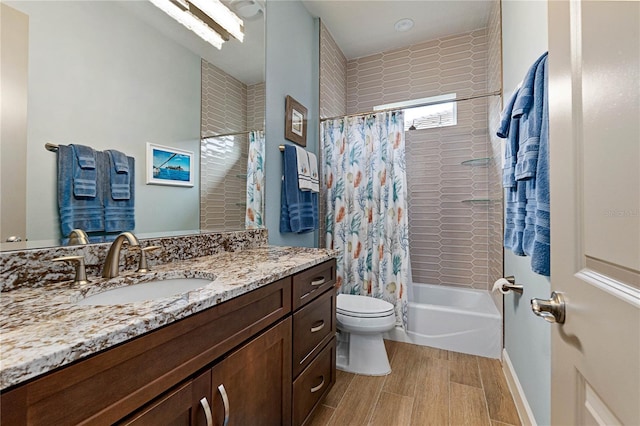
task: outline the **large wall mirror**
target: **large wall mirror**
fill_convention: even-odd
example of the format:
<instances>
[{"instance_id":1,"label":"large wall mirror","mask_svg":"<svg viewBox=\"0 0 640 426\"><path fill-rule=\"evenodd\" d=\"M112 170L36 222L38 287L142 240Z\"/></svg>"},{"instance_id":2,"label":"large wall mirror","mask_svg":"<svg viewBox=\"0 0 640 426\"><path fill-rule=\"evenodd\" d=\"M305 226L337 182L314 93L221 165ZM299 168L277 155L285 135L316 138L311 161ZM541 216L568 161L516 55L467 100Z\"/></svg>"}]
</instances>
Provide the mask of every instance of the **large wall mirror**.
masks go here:
<instances>
[{"instance_id":1,"label":"large wall mirror","mask_svg":"<svg viewBox=\"0 0 640 426\"><path fill-rule=\"evenodd\" d=\"M252 0L223 0L243 21L245 39L241 42L232 37L217 49L174 20L148 0L105 1L8 1L2 0L2 189L0 201L2 250L60 245L63 240L60 230L57 197L57 153L45 150L45 144L83 144L100 151L115 149L135 158L135 233L144 237L197 232L245 229L247 158L249 140L264 128L265 6ZM146 184L147 143L194 152L193 170L195 181L193 187L154 185ZM20 236L27 244L4 243L12 235Z\"/></svg>"}]
</instances>

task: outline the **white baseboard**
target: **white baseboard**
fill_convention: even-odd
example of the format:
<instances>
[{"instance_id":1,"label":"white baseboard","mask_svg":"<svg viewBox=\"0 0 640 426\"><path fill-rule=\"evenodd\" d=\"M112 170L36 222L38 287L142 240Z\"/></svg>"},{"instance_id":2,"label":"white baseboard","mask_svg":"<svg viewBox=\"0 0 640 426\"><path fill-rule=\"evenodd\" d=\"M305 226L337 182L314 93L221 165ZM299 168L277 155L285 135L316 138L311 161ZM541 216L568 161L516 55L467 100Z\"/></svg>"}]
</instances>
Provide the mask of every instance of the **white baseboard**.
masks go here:
<instances>
[{"instance_id":1,"label":"white baseboard","mask_svg":"<svg viewBox=\"0 0 640 426\"><path fill-rule=\"evenodd\" d=\"M516 407L521 421L524 426L537 426L536 422L523 390L511 362L506 349L503 349L502 355L503 359L502 367L507 381L508 386L513 396Z\"/></svg>"}]
</instances>

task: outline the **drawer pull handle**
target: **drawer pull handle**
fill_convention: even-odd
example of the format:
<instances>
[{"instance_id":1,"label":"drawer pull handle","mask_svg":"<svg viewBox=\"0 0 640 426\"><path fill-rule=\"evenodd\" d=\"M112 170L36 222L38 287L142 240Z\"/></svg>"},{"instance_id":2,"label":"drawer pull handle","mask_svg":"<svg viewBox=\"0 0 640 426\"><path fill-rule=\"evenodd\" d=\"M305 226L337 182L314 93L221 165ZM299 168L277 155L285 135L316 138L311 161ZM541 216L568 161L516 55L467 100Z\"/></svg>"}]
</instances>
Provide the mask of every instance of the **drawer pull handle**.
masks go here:
<instances>
[{"instance_id":1,"label":"drawer pull handle","mask_svg":"<svg viewBox=\"0 0 640 426\"><path fill-rule=\"evenodd\" d=\"M223 426L227 426L229 421L230 414L229 405L229 399L223 384L222 384L218 386L218 390L222 398L224 407L224 417Z\"/></svg>"},{"instance_id":2,"label":"drawer pull handle","mask_svg":"<svg viewBox=\"0 0 640 426\"><path fill-rule=\"evenodd\" d=\"M323 329L325 325L325 324L324 320L319 321L322 322L317 326L313 327L310 329L311 333L314 333L319 331Z\"/></svg>"},{"instance_id":3,"label":"drawer pull handle","mask_svg":"<svg viewBox=\"0 0 640 426\"><path fill-rule=\"evenodd\" d=\"M324 377L325 376L321 376L321 382L320 384L316 386L311 388L311 393L314 393L318 391L323 388L325 382Z\"/></svg>"},{"instance_id":4,"label":"drawer pull handle","mask_svg":"<svg viewBox=\"0 0 640 426\"><path fill-rule=\"evenodd\" d=\"M200 403L203 408L206 418L206 422L207 426L213 426L213 422L211 409L207 399L205 398L207 397L203 397L200 401Z\"/></svg>"},{"instance_id":5,"label":"drawer pull handle","mask_svg":"<svg viewBox=\"0 0 640 426\"><path fill-rule=\"evenodd\" d=\"M326 281L327 280L323 277L319 277L310 282L311 286L319 286L325 283Z\"/></svg>"}]
</instances>

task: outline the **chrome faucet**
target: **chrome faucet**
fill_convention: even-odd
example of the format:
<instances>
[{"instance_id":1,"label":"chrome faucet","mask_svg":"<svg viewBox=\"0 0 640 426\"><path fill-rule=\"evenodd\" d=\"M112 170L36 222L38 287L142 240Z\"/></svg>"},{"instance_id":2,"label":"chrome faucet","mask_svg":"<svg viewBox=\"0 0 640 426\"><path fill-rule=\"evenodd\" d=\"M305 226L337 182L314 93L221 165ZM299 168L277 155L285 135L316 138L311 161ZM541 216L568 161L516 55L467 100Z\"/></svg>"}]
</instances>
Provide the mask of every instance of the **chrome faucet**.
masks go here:
<instances>
[{"instance_id":1,"label":"chrome faucet","mask_svg":"<svg viewBox=\"0 0 640 426\"><path fill-rule=\"evenodd\" d=\"M130 247L134 247L139 248L139 244L138 240L132 232L123 232L117 236L111 245L104 263L102 274L102 277L107 278L113 278L119 276L119 261L121 248L125 238L128 242Z\"/></svg>"}]
</instances>

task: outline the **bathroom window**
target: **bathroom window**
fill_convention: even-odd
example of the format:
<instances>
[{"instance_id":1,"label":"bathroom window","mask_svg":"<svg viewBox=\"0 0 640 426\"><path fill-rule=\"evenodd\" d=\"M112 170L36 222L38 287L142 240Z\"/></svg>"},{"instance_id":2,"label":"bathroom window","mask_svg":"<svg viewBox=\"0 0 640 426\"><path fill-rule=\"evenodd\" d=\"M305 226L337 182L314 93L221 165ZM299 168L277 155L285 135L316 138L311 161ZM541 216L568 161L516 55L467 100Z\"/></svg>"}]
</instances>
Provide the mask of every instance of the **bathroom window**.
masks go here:
<instances>
[{"instance_id":1,"label":"bathroom window","mask_svg":"<svg viewBox=\"0 0 640 426\"><path fill-rule=\"evenodd\" d=\"M405 130L414 130L453 126L457 124L457 102L445 102L456 98L456 93L443 95L375 106L373 111L397 108L404 110ZM438 102L433 105L419 106L431 102Z\"/></svg>"}]
</instances>

